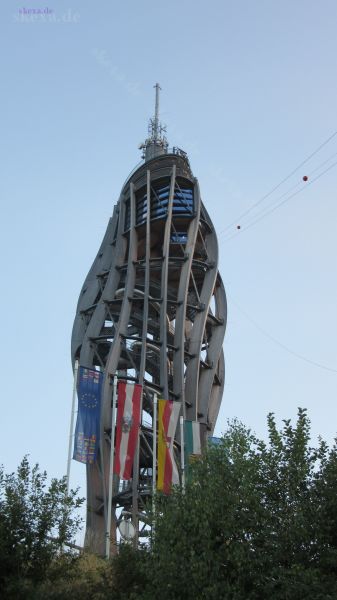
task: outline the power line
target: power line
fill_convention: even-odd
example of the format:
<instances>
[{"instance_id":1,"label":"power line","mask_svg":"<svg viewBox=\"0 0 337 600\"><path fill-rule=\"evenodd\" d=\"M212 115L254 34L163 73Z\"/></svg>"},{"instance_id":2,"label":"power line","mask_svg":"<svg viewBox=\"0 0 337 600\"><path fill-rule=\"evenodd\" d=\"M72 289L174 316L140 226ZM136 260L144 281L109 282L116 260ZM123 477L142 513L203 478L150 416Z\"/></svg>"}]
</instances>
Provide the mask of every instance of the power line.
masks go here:
<instances>
[{"instance_id":1,"label":"power line","mask_svg":"<svg viewBox=\"0 0 337 600\"><path fill-rule=\"evenodd\" d=\"M273 201L272 204L276 203L283 198L302 185L303 187L303 181L299 181L280 196ZM329 158L325 160L319 165L314 169L309 172L308 175L310 177L336 156L337 156L337 151L329 157ZM255 221L259 216L264 214L264 212L268 210L268 206L262 209L261 211L256 214L251 216L248 220L248 224L244 224L244 230L247 229L250 222ZM311 181L305 184L306 187L312 183ZM326 172L325 171L322 175Z\"/></svg>"},{"instance_id":2,"label":"power line","mask_svg":"<svg viewBox=\"0 0 337 600\"><path fill-rule=\"evenodd\" d=\"M337 165L337 161L336 161L326 169L303 187L293 193L277 204L273 206L268 210L267 208L259 213L253 221L251 222L240 231L246 231L276 210L281 206L297 195L305 190L306 188L314 183L330 170ZM236 232L229 237L222 241L228 241L240 234ZM288 191L277 199L279 200L292 190L288 190ZM297 187L297 183L295 187Z\"/></svg>"},{"instance_id":3,"label":"power line","mask_svg":"<svg viewBox=\"0 0 337 600\"><path fill-rule=\"evenodd\" d=\"M230 297L231 301L236 307L246 318L249 321L266 337L287 352L297 358L318 368L332 372L337 373L337 370L312 360L294 351L270 334L263 328L245 311L234 301L232 297L227 294Z\"/></svg>"},{"instance_id":4,"label":"power line","mask_svg":"<svg viewBox=\"0 0 337 600\"><path fill-rule=\"evenodd\" d=\"M244 231L248 228L250 224L254 221L260 216L264 215L265 212L273 206L280 200L295 190L301 185L303 185L303 182L299 181L293 186L274 200L273 200L272 204L263 208L256 214L250 215L252 216L248 219L248 223L244 223L243 230L240 222L240 228ZM223 238L223 241L227 241L233 237L240 234L237 230L236 232L233 233L228 237Z\"/></svg>"},{"instance_id":5,"label":"power line","mask_svg":"<svg viewBox=\"0 0 337 600\"><path fill-rule=\"evenodd\" d=\"M333 158L336 156L337 156L337 152L334 152L333 154L317 167L311 171L310 171L309 175L311 175L316 172L326 164Z\"/></svg>"},{"instance_id":6,"label":"power line","mask_svg":"<svg viewBox=\"0 0 337 600\"><path fill-rule=\"evenodd\" d=\"M337 165L337 161L336 161L320 174L316 177L304 187L290 195L290 196L286 198L261 216L261 217L257 219L248 225L245 229L247 229L251 227L273 212L281 206L287 202L295 196L305 190L305 188L311 185L319 179L326 173L335 166Z\"/></svg>"},{"instance_id":7,"label":"power line","mask_svg":"<svg viewBox=\"0 0 337 600\"><path fill-rule=\"evenodd\" d=\"M337 131L336 131L331 135L313 152L303 161L284 178L266 194L242 213L232 222L223 230L218 234L220 235L230 229L234 225L241 220L255 208L259 205L270 196L289 179L304 165L314 156L326 145L337 135Z\"/></svg>"}]
</instances>

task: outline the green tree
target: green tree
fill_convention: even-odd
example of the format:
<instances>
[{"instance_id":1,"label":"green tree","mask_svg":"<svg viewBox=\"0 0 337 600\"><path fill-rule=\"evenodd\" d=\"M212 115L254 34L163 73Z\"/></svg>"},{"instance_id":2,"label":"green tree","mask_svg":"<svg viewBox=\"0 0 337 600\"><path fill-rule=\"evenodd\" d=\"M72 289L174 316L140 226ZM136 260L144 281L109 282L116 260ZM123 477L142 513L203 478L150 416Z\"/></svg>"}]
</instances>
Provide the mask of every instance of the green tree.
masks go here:
<instances>
[{"instance_id":1,"label":"green tree","mask_svg":"<svg viewBox=\"0 0 337 600\"><path fill-rule=\"evenodd\" d=\"M15 473L5 474L2 466L0 470L0 595L4 594L6 598L25 598L29 596L28 591L34 583L43 579L46 570L52 560L62 552L64 545L72 540L78 529L81 519L75 512L84 500L77 497L77 491L72 490L67 494L66 478L59 479L52 479L48 486L46 472L40 472L38 464L31 468L25 456Z\"/></svg>"},{"instance_id":2,"label":"green tree","mask_svg":"<svg viewBox=\"0 0 337 600\"><path fill-rule=\"evenodd\" d=\"M299 410L297 422L284 421L280 431L272 414L268 416L268 443L259 440L243 424L233 421L218 446L209 446L200 459L191 464L185 492L176 487L170 497L158 496L156 502L155 532L149 545L137 551L126 545L120 548L120 553L109 562L91 555L75 556L62 552L62 544L71 538L78 525L71 512L80 503L74 491L68 498L64 480L54 482L46 489L46 474L40 474L37 467L31 470L25 458L15 475L1 476L0 521L1 584L4 597L33 600L71 598L75 600L181 600L332 600L337 598L337 443L330 449L322 439L314 449L310 444L310 424L305 410Z\"/></svg>"},{"instance_id":3,"label":"green tree","mask_svg":"<svg viewBox=\"0 0 337 600\"><path fill-rule=\"evenodd\" d=\"M237 422L232 423L218 447L209 447L203 457L192 465L185 493L178 489L168 498L157 498L158 512L155 525L155 536L148 567L152 573L141 598L147 599L159 597L163 600L183 599L278 600L328 600L337 597L337 445L330 450L321 439L317 448L310 448L310 424L305 410L299 410L297 423L293 427L290 421L285 421L281 432L277 429L273 415L268 416L269 444L257 439L248 428Z\"/></svg>"},{"instance_id":4,"label":"green tree","mask_svg":"<svg viewBox=\"0 0 337 600\"><path fill-rule=\"evenodd\" d=\"M68 598L72 600L105 600L105 598L109 598L113 600L111 596L113 573L109 563L104 559L92 554L86 553L76 556L71 556L63 554L56 559L52 561L45 574L43 581L35 584L31 600L64 600L64 598Z\"/></svg>"}]
</instances>

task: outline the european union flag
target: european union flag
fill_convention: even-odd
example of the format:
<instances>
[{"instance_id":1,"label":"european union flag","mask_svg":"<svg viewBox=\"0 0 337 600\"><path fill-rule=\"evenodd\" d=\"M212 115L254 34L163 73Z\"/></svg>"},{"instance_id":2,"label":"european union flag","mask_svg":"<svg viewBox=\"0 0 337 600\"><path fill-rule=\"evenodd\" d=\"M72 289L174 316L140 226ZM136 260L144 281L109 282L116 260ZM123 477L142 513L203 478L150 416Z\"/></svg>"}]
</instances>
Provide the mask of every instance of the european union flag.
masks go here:
<instances>
[{"instance_id":1,"label":"european union flag","mask_svg":"<svg viewBox=\"0 0 337 600\"><path fill-rule=\"evenodd\" d=\"M94 463L96 459L100 435L100 426L101 398L103 375L101 372L80 366L79 370L78 389L78 410L75 435L73 459L83 463L90 464Z\"/></svg>"}]
</instances>

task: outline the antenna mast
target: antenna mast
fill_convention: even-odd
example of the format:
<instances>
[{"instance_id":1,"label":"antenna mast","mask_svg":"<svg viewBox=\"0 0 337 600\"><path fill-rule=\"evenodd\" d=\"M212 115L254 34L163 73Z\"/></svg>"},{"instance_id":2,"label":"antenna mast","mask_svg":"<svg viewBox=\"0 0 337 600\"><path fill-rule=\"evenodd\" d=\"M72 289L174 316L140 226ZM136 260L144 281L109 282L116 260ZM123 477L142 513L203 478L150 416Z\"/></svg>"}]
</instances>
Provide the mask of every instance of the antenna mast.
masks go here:
<instances>
[{"instance_id":1,"label":"antenna mast","mask_svg":"<svg viewBox=\"0 0 337 600\"><path fill-rule=\"evenodd\" d=\"M154 87L156 89L155 104L155 108L154 127L154 136L157 141L159 130L159 90L161 90L159 83L156 83Z\"/></svg>"},{"instance_id":2,"label":"antenna mast","mask_svg":"<svg viewBox=\"0 0 337 600\"><path fill-rule=\"evenodd\" d=\"M159 120L159 92L161 88L158 82L154 85L155 91L155 112L154 117L150 118L148 128L148 137L143 144L138 147L144 151L142 156L146 161L157 156L167 153L168 146L168 142L165 136L166 130L166 126L162 125Z\"/></svg>"}]
</instances>

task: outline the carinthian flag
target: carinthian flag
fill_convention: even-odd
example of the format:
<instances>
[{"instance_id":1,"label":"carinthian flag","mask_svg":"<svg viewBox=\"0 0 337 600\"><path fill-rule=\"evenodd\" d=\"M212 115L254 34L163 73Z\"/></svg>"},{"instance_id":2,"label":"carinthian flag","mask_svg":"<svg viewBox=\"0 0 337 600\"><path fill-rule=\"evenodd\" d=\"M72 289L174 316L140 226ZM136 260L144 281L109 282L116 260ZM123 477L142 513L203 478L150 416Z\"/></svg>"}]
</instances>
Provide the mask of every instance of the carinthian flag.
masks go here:
<instances>
[{"instance_id":1,"label":"carinthian flag","mask_svg":"<svg viewBox=\"0 0 337 600\"><path fill-rule=\"evenodd\" d=\"M158 466L157 489L162 491L166 494L170 493L172 484L175 485L179 484L179 472L174 457L173 449L174 439L176 429L180 411L181 403L160 399L158 401Z\"/></svg>"},{"instance_id":2,"label":"carinthian flag","mask_svg":"<svg viewBox=\"0 0 337 600\"><path fill-rule=\"evenodd\" d=\"M131 384L124 382L118 382L118 403L116 429L116 437L114 467L114 473L118 474L121 479L127 480L131 479L133 463L137 443L141 412L140 410L141 402L142 386L138 384Z\"/></svg>"},{"instance_id":3,"label":"carinthian flag","mask_svg":"<svg viewBox=\"0 0 337 600\"><path fill-rule=\"evenodd\" d=\"M185 450L187 458L194 455L201 455L200 427L200 423L195 421L185 421Z\"/></svg>"},{"instance_id":4,"label":"carinthian flag","mask_svg":"<svg viewBox=\"0 0 337 600\"><path fill-rule=\"evenodd\" d=\"M78 384L78 410L75 434L73 459L83 463L87 463L91 464L95 462L99 443L100 431L100 416L101 396L103 373L98 371L86 368L80 366Z\"/></svg>"}]
</instances>

